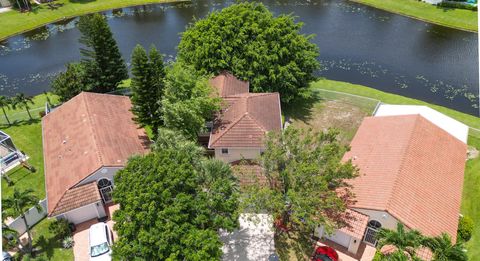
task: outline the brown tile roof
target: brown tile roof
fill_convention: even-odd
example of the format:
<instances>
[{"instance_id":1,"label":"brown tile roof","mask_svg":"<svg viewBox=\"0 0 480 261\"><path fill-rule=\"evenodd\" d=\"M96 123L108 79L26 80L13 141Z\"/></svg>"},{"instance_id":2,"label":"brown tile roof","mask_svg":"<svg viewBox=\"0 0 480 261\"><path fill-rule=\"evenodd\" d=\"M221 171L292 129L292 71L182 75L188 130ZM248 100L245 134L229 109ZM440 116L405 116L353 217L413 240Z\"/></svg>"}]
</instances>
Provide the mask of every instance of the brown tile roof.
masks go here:
<instances>
[{"instance_id":1,"label":"brown tile roof","mask_svg":"<svg viewBox=\"0 0 480 261\"><path fill-rule=\"evenodd\" d=\"M280 99L278 93L249 93L233 96L229 96L224 99L226 103L225 107L221 112L220 116L218 116L211 134L209 144L209 148L226 147L263 147L263 139L266 133L270 131L279 131L282 127L281 118Z\"/></svg>"},{"instance_id":2,"label":"brown tile roof","mask_svg":"<svg viewBox=\"0 0 480 261\"><path fill-rule=\"evenodd\" d=\"M65 213L71 210L93 203L101 201L101 196L96 184L96 182L92 182L84 185L67 190L59 201L57 205L53 211L49 216L56 216L60 214Z\"/></svg>"},{"instance_id":3,"label":"brown tile roof","mask_svg":"<svg viewBox=\"0 0 480 261\"><path fill-rule=\"evenodd\" d=\"M130 111L131 103L128 97L112 95L82 92L47 115L42 120L43 147L45 166L45 172L48 212L52 213L61 198L68 190L103 166L124 166L128 158L134 154L142 154L147 152L149 141L144 129L139 128L132 120L133 115Z\"/></svg>"},{"instance_id":4,"label":"brown tile roof","mask_svg":"<svg viewBox=\"0 0 480 261\"><path fill-rule=\"evenodd\" d=\"M209 80L210 84L216 88L220 97L226 97L234 95L249 93L249 82L239 80L235 76L228 72L224 71L215 77Z\"/></svg>"},{"instance_id":5,"label":"brown tile roof","mask_svg":"<svg viewBox=\"0 0 480 261\"><path fill-rule=\"evenodd\" d=\"M239 181L241 187L246 187L257 184L261 186L269 185L267 179L263 173L262 174L263 168L254 162L249 161L245 161L239 160L241 161L235 161L231 163L232 171L234 175Z\"/></svg>"},{"instance_id":6,"label":"brown tile roof","mask_svg":"<svg viewBox=\"0 0 480 261\"><path fill-rule=\"evenodd\" d=\"M356 203L351 207L386 211L410 228L417 229L427 235L437 235L447 231L455 241L458 222L458 216L460 207L467 148L465 144L419 115L406 115L402 116L369 117L365 118L351 143L351 150L344 155L344 160L352 159L352 162L360 168L360 176L351 181L356 198Z\"/></svg>"},{"instance_id":7,"label":"brown tile roof","mask_svg":"<svg viewBox=\"0 0 480 261\"><path fill-rule=\"evenodd\" d=\"M363 239L364 234L368 223L369 218L368 216L351 209L347 209L345 212L345 219L347 223L347 225L339 229L341 231L351 236L356 238Z\"/></svg>"}]
</instances>

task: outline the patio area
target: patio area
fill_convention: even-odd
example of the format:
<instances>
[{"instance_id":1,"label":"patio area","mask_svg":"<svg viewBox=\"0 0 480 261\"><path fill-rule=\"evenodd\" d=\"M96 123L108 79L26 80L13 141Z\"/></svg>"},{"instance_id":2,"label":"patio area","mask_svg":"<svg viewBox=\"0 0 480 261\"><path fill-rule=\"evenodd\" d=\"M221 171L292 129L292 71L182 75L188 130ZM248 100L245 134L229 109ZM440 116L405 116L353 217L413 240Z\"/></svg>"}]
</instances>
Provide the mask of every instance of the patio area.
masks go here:
<instances>
[{"instance_id":1,"label":"patio area","mask_svg":"<svg viewBox=\"0 0 480 261\"><path fill-rule=\"evenodd\" d=\"M4 132L0 130L0 171L1 175L16 167L22 162L26 161L27 157L20 152L15 146L10 136Z\"/></svg>"},{"instance_id":2,"label":"patio area","mask_svg":"<svg viewBox=\"0 0 480 261\"><path fill-rule=\"evenodd\" d=\"M74 253L75 261L89 261L89 230L90 226L94 224L99 223L97 219L91 219L76 226L76 230L73 236L75 243L73 249ZM106 213L108 217L106 222L110 229L113 235L114 241L117 239L117 233L113 230L113 226L114 222L111 218L113 212L119 208L119 204L111 204L106 206L105 207Z\"/></svg>"},{"instance_id":3,"label":"patio area","mask_svg":"<svg viewBox=\"0 0 480 261\"><path fill-rule=\"evenodd\" d=\"M331 241L326 239L321 239L321 240L317 242L317 245L323 246L327 246L331 247L336 250L339 256L339 261L371 261L373 258L375 254L376 250L375 248L362 242L359 247L357 253L358 254L354 254L350 253L346 247L342 246Z\"/></svg>"}]
</instances>

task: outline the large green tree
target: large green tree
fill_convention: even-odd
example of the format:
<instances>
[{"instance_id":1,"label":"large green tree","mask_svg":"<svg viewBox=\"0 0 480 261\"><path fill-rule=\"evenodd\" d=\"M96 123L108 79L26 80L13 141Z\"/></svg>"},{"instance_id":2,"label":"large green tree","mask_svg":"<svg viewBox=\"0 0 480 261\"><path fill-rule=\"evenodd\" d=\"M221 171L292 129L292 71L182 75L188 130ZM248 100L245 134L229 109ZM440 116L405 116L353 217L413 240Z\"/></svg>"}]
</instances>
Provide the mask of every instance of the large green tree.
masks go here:
<instances>
[{"instance_id":1,"label":"large green tree","mask_svg":"<svg viewBox=\"0 0 480 261\"><path fill-rule=\"evenodd\" d=\"M206 120L212 119L215 111L219 110L220 100L212 95L213 89L208 83L208 79L197 72L192 68L181 63L176 63L167 68L164 96L161 102L164 125L168 128L176 130L191 140L197 139L199 133L204 130L205 126Z\"/></svg>"},{"instance_id":2,"label":"large green tree","mask_svg":"<svg viewBox=\"0 0 480 261\"><path fill-rule=\"evenodd\" d=\"M195 22L183 33L178 49L179 58L204 74L216 74L224 70L231 71L234 75L250 82L250 86L253 92L279 92L283 103L287 103L307 89L309 82L314 79L314 71L320 67L316 59L319 54L317 46L309 41L314 36L301 34L302 23L296 23L293 15L286 15L274 16L262 3L251 3L245 2L230 6L219 11L213 11L205 18Z\"/></svg>"},{"instance_id":3,"label":"large green tree","mask_svg":"<svg viewBox=\"0 0 480 261\"><path fill-rule=\"evenodd\" d=\"M154 46L151 47L148 55L143 47L138 45L133 49L132 60L132 78L131 85L132 95L131 99L133 104L132 111L135 115L134 120L142 126L151 126L154 136L157 137L158 129L162 123L160 104L163 95L165 72L163 58Z\"/></svg>"},{"instance_id":4,"label":"large green tree","mask_svg":"<svg viewBox=\"0 0 480 261\"><path fill-rule=\"evenodd\" d=\"M261 212L266 210L285 226L291 229L303 232L309 232L319 226L324 226L328 232L344 224L346 207L352 198L347 181L357 175L357 169L349 162L342 163L341 159L347 148L341 145L337 139L337 133L333 130L317 133L310 130L301 130L291 127L280 133L269 133L265 143L265 150L258 163L263 167L263 173L269 185L252 185L246 188L245 198L242 199L243 207L246 211Z\"/></svg>"},{"instance_id":5,"label":"large green tree","mask_svg":"<svg viewBox=\"0 0 480 261\"><path fill-rule=\"evenodd\" d=\"M82 35L78 41L86 47L80 49L83 58L82 63L84 64L86 72L86 77L87 89L96 92L102 93L111 91L117 88L121 81L128 78L128 71L106 19L103 15L97 13L89 15L81 16L78 23L78 27Z\"/></svg>"},{"instance_id":6,"label":"large green tree","mask_svg":"<svg viewBox=\"0 0 480 261\"><path fill-rule=\"evenodd\" d=\"M221 244L218 233L219 228L231 231L238 226L238 189L234 178L228 165L217 160L207 159L202 156L201 149L190 149L197 146L192 142L177 136L181 135L171 130L161 129L155 149L149 155L132 157L124 169L118 172L115 177L114 201L120 204L120 208L114 213L115 228L119 237L113 247L114 256L122 260L218 260L222 257ZM173 139L165 139L163 133L167 137L177 137Z\"/></svg>"},{"instance_id":7,"label":"large green tree","mask_svg":"<svg viewBox=\"0 0 480 261\"><path fill-rule=\"evenodd\" d=\"M20 216L24 223L26 228L27 234L28 243L26 247L26 252L31 252L32 248L32 238L30 230L30 226L27 222L25 215L26 211L33 206L34 206L38 212L43 210L39 203L39 199L33 195L33 190L29 189L23 190L19 190L15 187L14 189L13 195L2 200L2 207L7 211L1 214L5 214L9 217L15 218Z\"/></svg>"},{"instance_id":8,"label":"large green tree","mask_svg":"<svg viewBox=\"0 0 480 261\"><path fill-rule=\"evenodd\" d=\"M65 102L72 98L78 94L82 91L88 91L86 81L86 72L84 64L78 63L70 63L66 65L66 71L61 73L56 76L52 83L52 92L57 95L58 95L61 102Z\"/></svg>"}]
</instances>

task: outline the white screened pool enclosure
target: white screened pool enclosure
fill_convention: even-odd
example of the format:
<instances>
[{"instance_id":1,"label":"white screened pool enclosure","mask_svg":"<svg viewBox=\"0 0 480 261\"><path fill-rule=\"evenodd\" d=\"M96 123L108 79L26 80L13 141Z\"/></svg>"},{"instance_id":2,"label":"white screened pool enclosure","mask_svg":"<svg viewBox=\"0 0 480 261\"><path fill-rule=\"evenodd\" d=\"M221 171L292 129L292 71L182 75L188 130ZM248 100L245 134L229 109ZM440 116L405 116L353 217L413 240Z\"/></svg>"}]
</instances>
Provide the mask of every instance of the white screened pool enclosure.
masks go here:
<instances>
[{"instance_id":1,"label":"white screened pool enclosure","mask_svg":"<svg viewBox=\"0 0 480 261\"><path fill-rule=\"evenodd\" d=\"M26 160L26 156L16 148L10 136L4 132L0 130L0 174L2 175L11 169L15 167Z\"/></svg>"}]
</instances>

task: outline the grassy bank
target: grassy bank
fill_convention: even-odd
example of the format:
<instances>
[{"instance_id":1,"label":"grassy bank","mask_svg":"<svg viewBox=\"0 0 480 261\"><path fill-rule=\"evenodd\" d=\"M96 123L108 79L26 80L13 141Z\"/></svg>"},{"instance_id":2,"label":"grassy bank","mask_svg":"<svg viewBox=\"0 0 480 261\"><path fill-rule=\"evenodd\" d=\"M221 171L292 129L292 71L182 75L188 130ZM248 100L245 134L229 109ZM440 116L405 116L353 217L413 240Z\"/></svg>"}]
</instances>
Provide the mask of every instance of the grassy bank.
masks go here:
<instances>
[{"instance_id":1,"label":"grassy bank","mask_svg":"<svg viewBox=\"0 0 480 261\"><path fill-rule=\"evenodd\" d=\"M480 188L480 157L475 158L467 161L464 186L463 191L463 197L461 210L463 215L471 217L475 222L474 233L473 231L472 237L466 244L468 251L469 260L480 260ZM480 150L480 137L469 136L469 145L474 147L478 150Z\"/></svg>"},{"instance_id":2,"label":"grassy bank","mask_svg":"<svg viewBox=\"0 0 480 261\"><path fill-rule=\"evenodd\" d=\"M313 89L322 89L335 91L358 95L375 99L388 104L399 104L426 105L466 124L472 127L480 129L480 118L456 111L451 109L398 95L387 93L364 86L330 80L321 80L312 84ZM480 254L480 204L477 203L480 201L480 157L468 160L466 164L464 185L462 199L461 213L470 217L475 221L475 229L471 239L466 245L469 260L479 260ZM470 131L468 145L480 151L480 132L474 132Z\"/></svg>"},{"instance_id":3,"label":"grassy bank","mask_svg":"<svg viewBox=\"0 0 480 261\"><path fill-rule=\"evenodd\" d=\"M414 18L437 24L449 27L465 30L478 32L478 28L477 21L478 21L477 12L463 9L455 9L439 7L416 0L350 0L352 1L368 5L391 12L400 14Z\"/></svg>"},{"instance_id":4,"label":"grassy bank","mask_svg":"<svg viewBox=\"0 0 480 261\"><path fill-rule=\"evenodd\" d=\"M36 28L40 26L64 19L101 11L117 8L146 4L171 2L175 2L180 0L98 0L94 1L88 0L58 0L53 3L62 5L58 9L52 10L45 4L34 6L33 12L21 13L15 10L3 13L0 13L0 41L10 36Z\"/></svg>"},{"instance_id":5,"label":"grassy bank","mask_svg":"<svg viewBox=\"0 0 480 261\"><path fill-rule=\"evenodd\" d=\"M330 80L319 80L319 81L312 83L312 87L348 93L371 98L379 100L385 103L392 104L426 105L459 121L474 128L480 129L480 118L438 105L431 104L420 100L410 98L399 95L388 93L364 86L349 83Z\"/></svg>"}]
</instances>

